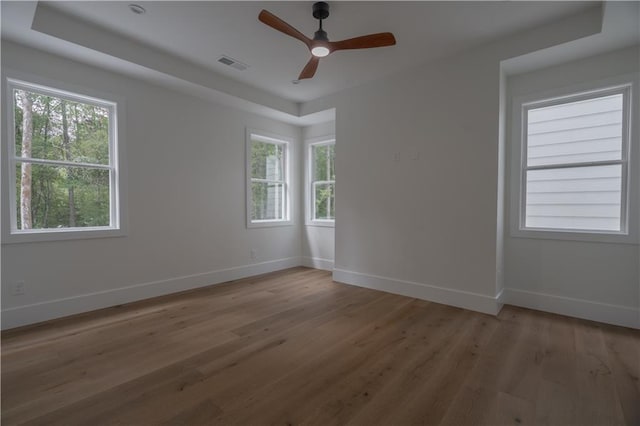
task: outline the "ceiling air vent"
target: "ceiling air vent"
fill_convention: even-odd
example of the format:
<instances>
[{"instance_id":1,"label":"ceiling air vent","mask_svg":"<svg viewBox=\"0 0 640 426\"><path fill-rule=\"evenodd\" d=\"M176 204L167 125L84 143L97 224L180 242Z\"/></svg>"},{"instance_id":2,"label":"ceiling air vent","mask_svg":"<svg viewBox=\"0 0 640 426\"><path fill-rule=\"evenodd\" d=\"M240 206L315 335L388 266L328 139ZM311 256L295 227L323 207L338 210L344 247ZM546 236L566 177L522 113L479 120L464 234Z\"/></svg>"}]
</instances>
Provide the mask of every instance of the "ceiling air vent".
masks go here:
<instances>
[{"instance_id":1,"label":"ceiling air vent","mask_svg":"<svg viewBox=\"0 0 640 426\"><path fill-rule=\"evenodd\" d=\"M241 71L247 69L248 65L242 63L234 59L224 55L223 55L218 58L218 62L219 62L226 65Z\"/></svg>"}]
</instances>

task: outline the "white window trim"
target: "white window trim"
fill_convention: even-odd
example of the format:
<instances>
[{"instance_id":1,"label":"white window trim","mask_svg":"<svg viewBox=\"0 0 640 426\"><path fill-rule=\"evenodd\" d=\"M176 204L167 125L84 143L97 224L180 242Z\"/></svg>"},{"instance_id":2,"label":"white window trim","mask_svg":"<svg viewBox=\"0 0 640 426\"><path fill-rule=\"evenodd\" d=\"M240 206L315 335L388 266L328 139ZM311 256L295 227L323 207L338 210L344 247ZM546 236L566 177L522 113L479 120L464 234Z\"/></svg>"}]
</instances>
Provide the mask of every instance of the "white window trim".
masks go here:
<instances>
[{"instance_id":1,"label":"white window trim","mask_svg":"<svg viewBox=\"0 0 640 426\"><path fill-rule=\"evenodd\" d=\"M6 131L2 133L2 160L2 168L5 172L2 181L2 244L27 243L126 236L128 223L126 212L125 158L124 151L125 102L122 98L83 87L62 82L15 70L5 69L2 73L2 97L6 111L5 117ZM110 175L110 226L21 230L17 230L17 215L16 211L17 195L14 188L16 183L15 169L16 159L15 147L13 93L14 88L30 90L66 99L100 106L110 110L109 153L109 164L106 168L112 171ZM37 160L32 163L45 163Z\"/></svg>"},{"instance_id":2,"label":"white window trim","mask_svg":"<svg viewBox=\"0 0 640 426\"><path fill-rule=\"evenodd\" d=\"M315 204L313 198L313 171L312 167L313 161L313 147L316 146L335 144L336 140L334 135L328 135L309 139L305 141L305 215L306 219L305 223L307 226L330 227L335 227L335 220L330 220L314 219ZM317 181L316 183L325 182L323 181Z\"/></svg>"},{"instance_id":3,"label":"white window trim","mask_svg":"<svg viewBox=\"0 0 640 426\"><path fill-rule=\"evenodd\" d=\"M568 240L592 242L638 244L638 221L634 219L638 217L638 171L640 164L638 133L638 120L633 117L638 105L638 74L634 73L601 80L512 98L511 112L510 199L509 208L510 232L512 237L543 239ZM563 230L525 227L526 167L526 135L526 108L545 106L597 96L624 92L625 113L623 126L622 161L616 164L623 164L622 181L621 231L573 230Z\"/></svg>"},{"instance_id":4,"label":"white window trim","mask_svg":"<svg viewBox=\"0 0 640 426\"><path fill-rule=\"evenodd\" d=\"M292 217L292 205L293 205L291 185L291 161L293 145L293 140L290 138L256 129L246 128L245 149L246 213L246 224L247 228L277 227L282 226L290 226L294 224ZM253 139L260 140L264 142L282 144L285 148L283 153L284 159L284 178L283 182L285 186L284 219L266 220L253 221L251 218L253 205L251 186L252 181L251 170L251 145Z\"/></svg>"}]
</instances>

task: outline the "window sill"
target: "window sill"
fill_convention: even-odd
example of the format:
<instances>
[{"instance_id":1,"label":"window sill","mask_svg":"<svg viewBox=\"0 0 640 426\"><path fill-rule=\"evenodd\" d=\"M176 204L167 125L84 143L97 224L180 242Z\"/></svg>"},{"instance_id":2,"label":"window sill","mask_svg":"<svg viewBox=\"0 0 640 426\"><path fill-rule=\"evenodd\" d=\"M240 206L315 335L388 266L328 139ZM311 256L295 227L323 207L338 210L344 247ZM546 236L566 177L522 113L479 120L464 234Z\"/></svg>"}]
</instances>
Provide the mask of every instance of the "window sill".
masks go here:
<instances>
[{"instance_id":1,"label":"window sill","mask_svg":"<svg viewBox=\"0 0 640 426\"><path fill-rule=\"evenodd\" d=\"M519 229L511 231L511 238L523 238L553 240L576 241L599 243L626 244L637 245L639 242L637 237L629 234L609 232L604 231L602 232L595 231L591 232L581 231L563 231L544 229Z\"/></svg>"},{"instance_id":2,"label":"window sill","mask_svg":"<svg viewBox=\"0 0 640 426\"><path fill-rule=\"evenodd\" d=\"M278 227L282 227L291 226L295 223L291 220L284 221L280 220L265 220L263 221L256 221L247 223L247 228L251 229L252 228Z\"/></svg>"},{"instance_id":3,"label":"window sill","mask_svg":"<svg viewBox=\"0 0 640 426\"><path fill-rule=\"evenodd\" d=\"M311 220L307 221L306 226L321 227L334 228L335 226L335 221L333 220Z\"/></svg>"},{"instance_id":4,"label":"window sill","mask_svg":"<svg viewBox=\"0 0 640 426\"><path fill-rule=\"evenodd\" d=\"M111 228L77 228L72 230L68 229L42 230L37 230L17 232L6 235L3 238L2 245L9 244L31 243L55 241L75 240L103 238L123 237L127 235L123 229Z\"/></svg>"}]
</instances>

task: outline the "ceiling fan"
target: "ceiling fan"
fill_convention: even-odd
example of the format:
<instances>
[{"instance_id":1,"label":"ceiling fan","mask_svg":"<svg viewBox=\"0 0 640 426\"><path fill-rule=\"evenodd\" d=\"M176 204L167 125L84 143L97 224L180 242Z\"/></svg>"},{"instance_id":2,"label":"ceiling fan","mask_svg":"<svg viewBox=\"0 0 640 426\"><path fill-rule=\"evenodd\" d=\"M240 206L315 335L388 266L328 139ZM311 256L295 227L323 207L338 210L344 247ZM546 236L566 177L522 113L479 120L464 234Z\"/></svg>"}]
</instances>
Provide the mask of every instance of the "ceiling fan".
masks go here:
<instances>
[{"instance_id":1,"label":"ceiling fan","mask_svg":"<svg viewBox=\"0 0 640 426\"><path fill-rule=\"evenodd\" d=\"M285 34L295 38L303 42L309 49L312 56L298 77L299 80L312 78L316 72L320 58L326 56L335 51L353 49L360 49L389 46L395 45L396 41L394 35L389 32L377 33L339 41L329 41L327 34L322 27L322 21L329 16L329 5L325 2L315 2L312 7L313 17L319 20L319 29L315 33L312 40L299 31L284 21L273 14L265 10L261 11L258 18L261 22Z\"/></svg>"}]
</instances>

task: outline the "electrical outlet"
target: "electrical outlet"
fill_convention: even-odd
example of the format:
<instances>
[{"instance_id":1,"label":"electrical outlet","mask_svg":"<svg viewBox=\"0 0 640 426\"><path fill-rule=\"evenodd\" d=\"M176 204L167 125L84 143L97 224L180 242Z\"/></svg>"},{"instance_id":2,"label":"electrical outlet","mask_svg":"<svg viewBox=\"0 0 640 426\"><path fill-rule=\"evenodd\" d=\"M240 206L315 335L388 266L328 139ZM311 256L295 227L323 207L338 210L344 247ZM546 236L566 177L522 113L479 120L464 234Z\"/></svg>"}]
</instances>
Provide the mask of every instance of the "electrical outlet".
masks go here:
<instances>
[{"instance_id":1,"label":"electrical outlet","mask_svg":"<svg viewBox=\"0 0 640 426\"><path fill-rule=\"evenodd\" d=\"M400 152L394 152L392 158L394 159L392 160L396 162L400 161Z\"/></svg>"},{"instance_id":2,"label":"electrical outlet","mask_svg":"<svg viewBox=\"0 0 640 426\"><path fill-rule=\"evenodd\" d=\"M250 252L250 256L252 260L256 260L257 256L256 251L253 249L251 249Z\"/></svg>"},{"instance_id":3,"label":"electrical outlet","mask_svg":"<svg viewBox=\"0 0 640 426\"><path fill-rule=\"evenodd\" d=\"M20 295L24 295L25 291L25 285L24 281L18 281L12 284L12 295L16 296Z\"/></svg>"}]
</instances>

